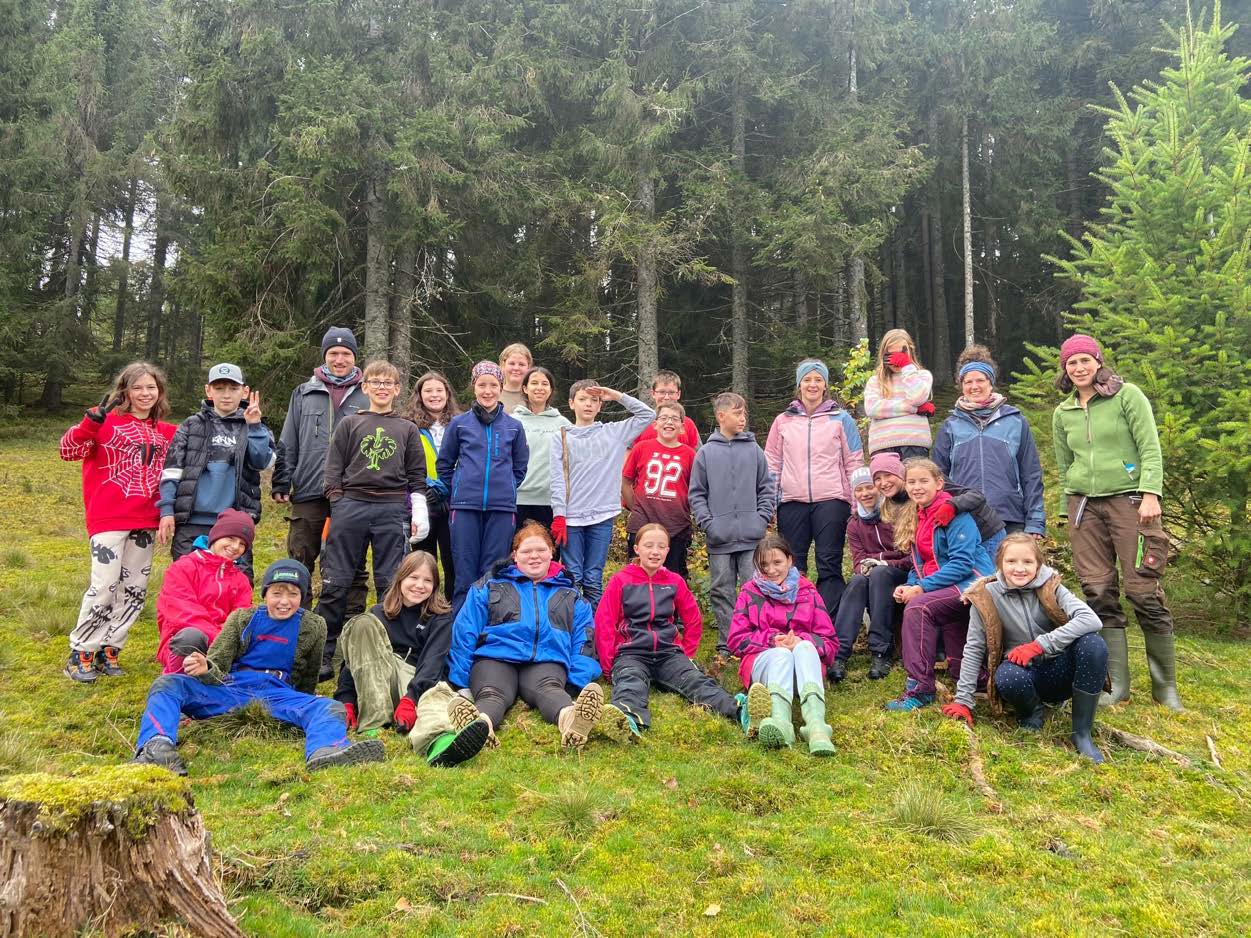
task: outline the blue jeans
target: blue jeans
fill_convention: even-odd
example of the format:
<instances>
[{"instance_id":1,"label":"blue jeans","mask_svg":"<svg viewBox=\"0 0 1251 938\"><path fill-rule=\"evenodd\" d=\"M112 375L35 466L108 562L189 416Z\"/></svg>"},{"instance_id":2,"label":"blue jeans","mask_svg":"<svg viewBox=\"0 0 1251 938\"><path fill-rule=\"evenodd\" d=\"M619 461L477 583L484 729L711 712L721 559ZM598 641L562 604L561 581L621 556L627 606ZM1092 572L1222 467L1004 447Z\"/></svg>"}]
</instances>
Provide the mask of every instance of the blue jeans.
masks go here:
<instances>
[{"instance_id":1,"label":"blue jeans","mask_svg":"<svg viewBox=\"0 0 1251 938\"><path fill-rule=\"evenodd\" d=\"M613 519L586 526L567 526L568 544L561 551L562 561L592 607L596 607L603 591L603 575L613 532Z\"/></svg>"}]
</instances>

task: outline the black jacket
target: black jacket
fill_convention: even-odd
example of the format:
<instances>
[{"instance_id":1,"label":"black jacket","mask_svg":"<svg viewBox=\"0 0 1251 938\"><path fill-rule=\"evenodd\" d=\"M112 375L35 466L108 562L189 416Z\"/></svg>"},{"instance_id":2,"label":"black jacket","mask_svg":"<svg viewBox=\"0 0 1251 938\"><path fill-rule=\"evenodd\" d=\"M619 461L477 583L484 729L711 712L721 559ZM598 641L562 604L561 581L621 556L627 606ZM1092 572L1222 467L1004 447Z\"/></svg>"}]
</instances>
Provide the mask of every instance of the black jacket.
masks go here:
<instances>
[{"instance_id":1,"label":"black jacket","mask_svg":"<svg viewBox=\"0 0 1251 938\"><path fill-rule=\"evenodd\" d=\"M452 635L452 615L442 614L426 617L418 607L403 608L396 619L386 618L381 604L377 604L361 615L375 618L386 630L394 654L417 669L404 695L417 703L423 693L443 678ZM355 682L346 663L340 670L334 698L340 701L357 705L357 696Z\"/></svg>"},{"instance_id":2,"label":"black jacket","mask_svg":"<svg viewBox=\"0 0 1251 938\"><path fill-rule=\"evenodd\" d=\"M296 503L324 498L324 472L327 452L334 429L340 419L368 409L369 402L359 383L348 392L337 410L333 406L327 386L315 377L299 386L293 391L278 443L276 464L272 481L272 493L287 494Z\"/></svg>"},{"instance_id":3,"label":"black jacket","mask_svg":"<svg viewBox=\"0 0 1251 938\"><path fill-rule=\"evenodd\" d=\"M208 464L214 434L234 434L237 441L232 463L235 473L235 496L232 507L246 512L258 523L261 516L261 472L274 464L272 432L262 424L261 428L269 439L265 465L255 465L249 454L250 428L244 419L242 406L228 418L219 416L210 402L204 401L199 412L190 416L179 425L168 450L161 479L161 503L167 504L168 487L176 482L173 495L173 514L176 524L183 524L190 518L195 504L197 482Z\"/></svg>"}]
</instances>

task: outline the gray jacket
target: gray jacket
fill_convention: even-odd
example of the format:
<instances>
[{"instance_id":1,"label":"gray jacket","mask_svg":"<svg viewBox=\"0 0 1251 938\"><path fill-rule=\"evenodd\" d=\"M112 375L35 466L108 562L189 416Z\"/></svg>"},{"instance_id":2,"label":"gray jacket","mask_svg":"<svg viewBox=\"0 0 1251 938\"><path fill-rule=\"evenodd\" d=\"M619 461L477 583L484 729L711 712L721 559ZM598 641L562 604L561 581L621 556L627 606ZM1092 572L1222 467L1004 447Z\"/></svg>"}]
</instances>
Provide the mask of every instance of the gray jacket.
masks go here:
<instances>
[{"instance_id":1,"label":"gray jacket","mask_svg":"<svg viewBox=\"0 0 1251 938\"><path fill-rule=\"evenodd\" d=\"M565 516L568 526L588 526L614 518L621 512L621 483L623 466L629 449L637 438L655 419L655 411L629 394L621 394L620 404L631 414L627 419L605 423L597 421L586 427L568 426L563 438L559 428L551 438L548 453L552 511L555 516ZM564 471L564 439L569 443L569 483L567 492Z\"/></svg>"},{"instance_id":2,"label":"gray jacket","mask_svg":"<svg viewBox=\"0 0 1251 938\"><path fill-rule=\"evenodd\" d=\"M764 535L775 509L775 484L769 471L764 452L756 442L754 434L745 431L728 440L718 429L697 452L692 469L689 490L689 501L695 522L705 533L709 554L720 554L753 550Z\"/></svg>"},{"instance_id":3,"label":"gray jacket","mask_svg":"<svg viewBox=\"0 0 1251 938\"><path fill-rule=\"evenodd\" d=\"M1099 631L1102 625L1098 615L1083 601L1061 584L1056 591L1056 601L1070 619L1065 625L1055 626L1049 618L1034 592L1056 574L1052 568L1043 564L1032 582L1022 589L1007 586L1000 573L986 585L986 591L993 601L1002 622L1004 652L1036 640L1048 657L1058 654L1083 635ZM955 700L972 709L977 680L986 656L986 640L983 622L976 608L971 607L969 625Z\"/></svg>"},{"instance_id":4,"label":"gray jacket","mask_svg":"<svg viewBox=\"0 0 1251 938\"><path fill-rule=\"evenodd\" d=\"M293 502L305 502L323 498L324 471L328 447L334 429L340 418L369 409L369 402L360 384L354 386L344 398L336 413L325 383L314 377L293 391L277 447L277 456L272 482L272 494L289 494Z\"/></svg>"}]
</instances>

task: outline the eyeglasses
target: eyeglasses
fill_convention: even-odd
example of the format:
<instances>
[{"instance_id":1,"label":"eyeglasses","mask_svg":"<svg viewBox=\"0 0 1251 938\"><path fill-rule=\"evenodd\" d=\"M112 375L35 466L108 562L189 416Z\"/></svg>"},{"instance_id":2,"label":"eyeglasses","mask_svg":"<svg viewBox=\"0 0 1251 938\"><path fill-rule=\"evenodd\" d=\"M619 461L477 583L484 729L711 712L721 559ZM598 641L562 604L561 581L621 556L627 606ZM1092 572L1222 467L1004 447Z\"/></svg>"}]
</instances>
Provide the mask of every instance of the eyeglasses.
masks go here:
<instances>
[{"instance_id":1,"label":"eyeglasses","mask_svg":"<svg viewBox=\"0 0 1251 938\"><path fill-rule=\"evenodd\" d=\"M657 417L656 423L663 425L679 425L681 422L679 418L670 416L671 417Z\"/></svg>"},{"instance_id":2,"label":"eyeglasses","mask_svg":"<svg viewBox=\"0 0 1251 938\"><path fill-rule=\"evenodd\" d=\"M371 379L365 382L370 388L381 389L393 388L397 386L397 382L389 380Z\"/></svg>"}]
</instances>

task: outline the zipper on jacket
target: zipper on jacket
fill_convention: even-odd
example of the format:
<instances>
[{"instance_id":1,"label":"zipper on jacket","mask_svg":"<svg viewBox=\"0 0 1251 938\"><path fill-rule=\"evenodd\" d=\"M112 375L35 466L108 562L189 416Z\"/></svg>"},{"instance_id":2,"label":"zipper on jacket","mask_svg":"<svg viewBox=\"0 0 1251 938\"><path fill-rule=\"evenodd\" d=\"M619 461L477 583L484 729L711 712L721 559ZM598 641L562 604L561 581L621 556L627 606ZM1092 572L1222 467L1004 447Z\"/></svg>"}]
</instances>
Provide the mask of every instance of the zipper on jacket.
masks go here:
<instances>
[{"instance_id":1,"label":"zipper on jacket","mask_svg":"<svg viewBox=\"0 0 1251 938\"><path fill-rule=\"evenodd\" d=\"M531 661L536 660L540 637L539 626L539 614L538 585L531 580L531 584L534 610L534 635Z\"/></svg>"},{"instance_id":2,"label":"zipper on jacket","mask_svg":"<svg viewBox=\"0 0 1251 938\"><path fill-rule=\"evenodd\" d=\"M493 424L488 424L486 428L486 439L487 445L482 504L482 510L485 512L487 508L489 481L491 464L493 456ZM536 648L537 646L537 636L536 638Z\"/></svg>"},{"instance_id":3,"label":"zipper on jacket","mask_svg":"<svg viewBox=\"0 0 1251 938\"><path fill-rule=\"evenodd\" d=\"M656 652L658 648L658 637L655 628L656 607L654 593L654 583L649 575L648 582L650 613L648 627L653 639L653 652Z\"/></svg>"},{"instance_id":4,"label":"zipper on jacket","mask_svg":"<svg viewBox=\"0 0 1251 938\"><path fill-rule=\"evenodd\" d=\"M809 503L813 503L812 470L812 453L811 438L812 416L809 413L807 423L807 444L806 461L808 485Z\"/></svg>"}]
</instances>

